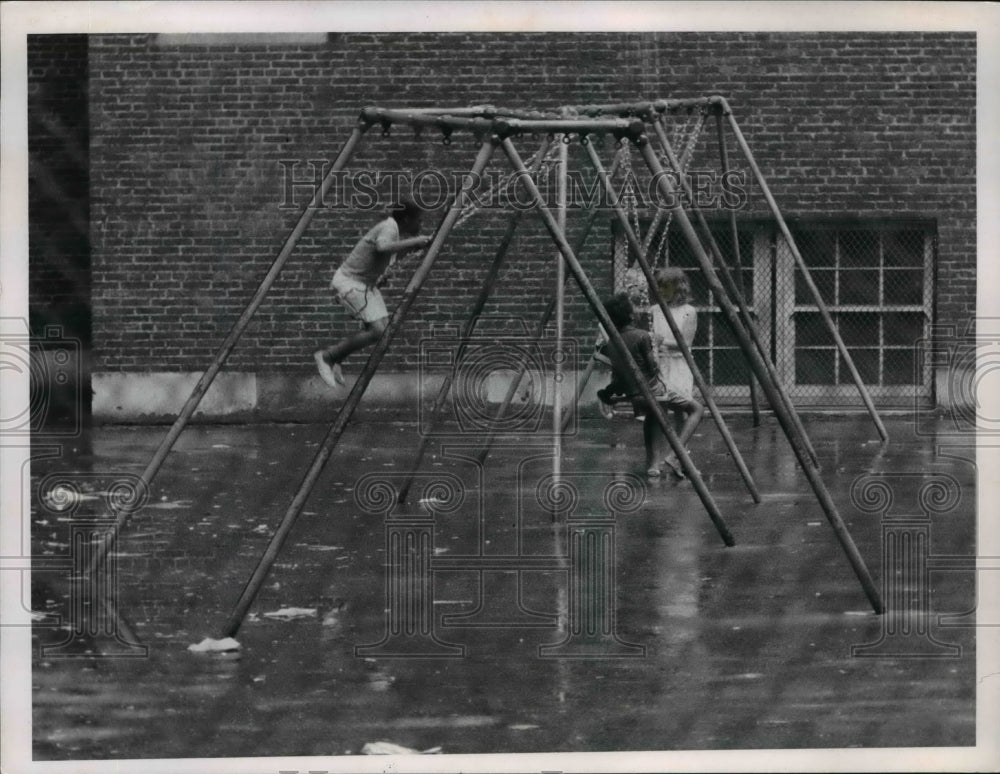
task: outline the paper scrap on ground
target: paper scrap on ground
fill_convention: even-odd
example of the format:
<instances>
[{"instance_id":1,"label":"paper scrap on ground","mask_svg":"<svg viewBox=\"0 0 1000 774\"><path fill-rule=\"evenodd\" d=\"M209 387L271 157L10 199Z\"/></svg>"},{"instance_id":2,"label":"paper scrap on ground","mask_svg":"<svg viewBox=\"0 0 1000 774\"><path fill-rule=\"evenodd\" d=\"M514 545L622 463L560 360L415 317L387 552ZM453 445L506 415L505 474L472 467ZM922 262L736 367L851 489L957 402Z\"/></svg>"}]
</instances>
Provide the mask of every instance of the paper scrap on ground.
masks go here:
<instances>
[{"instance_id":1,"label":"paper scrap on ground","mask_svg":"<svg viewBox=\"0 0 1000 774\"><path fill-rule=\"evenodd\" d=\"M189 645L188 650L194 652L226 652L238 650L242 647L239 642L230 637L223 638L218 640L206 637L200 643Z\"/></svg>"},{"instance_id":2,"label":"paper scrap on ground","mask_svg":"<svg viewBox=\"0 0 1000 774\"><path fill-rule=\"evenodd\" d=\"M308 617L315 617L317 614L317 608L288 607L275 611L263 613L264 617L269 618L283 620L289 620Z\"/></svg>"},{"instance_id":3,"label":"paper scrap on ground","mask_svg":"<svg viewBox=\"0 0 1000 774\"><path fill-rule=\"evenodd\" d=\"M164 510L183 509L189 508L191 504L191 500L184 500L168 501L165 498L159 502L150 504L143 506L148 509L160 509Z\"/></svg>"}]
</instances>

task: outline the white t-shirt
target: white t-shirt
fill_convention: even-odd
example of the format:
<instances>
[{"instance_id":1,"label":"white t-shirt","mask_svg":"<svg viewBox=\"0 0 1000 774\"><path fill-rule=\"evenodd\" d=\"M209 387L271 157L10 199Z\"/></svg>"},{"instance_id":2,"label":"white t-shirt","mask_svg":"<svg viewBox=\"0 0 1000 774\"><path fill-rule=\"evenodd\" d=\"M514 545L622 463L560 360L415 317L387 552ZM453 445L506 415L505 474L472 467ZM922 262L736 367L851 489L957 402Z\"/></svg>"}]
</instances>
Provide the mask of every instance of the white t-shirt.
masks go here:
<instances>
[{"instance_id":1,"label":"white t-shirt","mask_svg":"<svg viewBox=\"0 0 1000 774\"><path fill-rule=\"evenodd\" d=\"M351 279L373 287L385 271L394 262L396 253L387 251L389 246L399 241L399 229L395 218L387 217L369 230L355 246L340 268L341 273Z\"/></svg>"}]
</instances>

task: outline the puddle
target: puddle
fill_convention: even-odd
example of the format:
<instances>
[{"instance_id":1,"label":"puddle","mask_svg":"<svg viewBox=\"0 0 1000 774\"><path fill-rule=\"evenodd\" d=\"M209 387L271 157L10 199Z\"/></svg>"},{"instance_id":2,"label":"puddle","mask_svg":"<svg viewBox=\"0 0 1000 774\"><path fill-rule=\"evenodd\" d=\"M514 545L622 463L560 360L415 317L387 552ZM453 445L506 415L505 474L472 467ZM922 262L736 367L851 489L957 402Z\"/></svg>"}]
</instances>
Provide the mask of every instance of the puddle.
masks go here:
<instances>
[{"instance_id":1,"label":"puddle","mask_svg":"<svg viewBox=\"0 0 1000 774\"><path fill-rule=\"evenodd\" d=\"M427 509L407 518L367 512L353 493L361 477L373 472L398 485L417 445L413 426L352 424L236 633L237 658L187 652L188 645L220 634L302 478L319 426L194 427L199 471L169 457L152 489L154 518L143 523L141 514L123 530L117 548L117 609L148 650L141 658L101 631L71 647L116 657L36 658L32 675L34 755L40 761L144 758L342 755L376 742L447 754L609 750L804 747L968 745L975 742L975 630L951 628L937 634L963 647L959 657L946 659L851 658L851 646L878 643L883 619L874 615L825 521L781 435L739 417L730 425L765 501L753 506L724 446L708 422L690 444L738 544L726 549L691 487L645 486L635 509L609 519L605 499L610 483L643 479L640 427L628 420L582 424L562 471L574 485L573 524L553 523L538 486L551 471L544 442L528 436L504 440L481 467L453 450L425 463L425 473L454 475L465 492L461 506ZM881 524L850 509L851 483L870 466L870 423L849 418L808 428L823 461L823 474L863 556L874 564L881 555ZM146 463L164 428L103 428L88 437L88 464L100 470L129 470ZM34 652L67 639L72 630L42 625L65 613L78 589L58 567L34 572ZM975 545L970 496L932 526L935 554L961 556ZM915 435L904 419L889 419L892 447L902 473L914 459L925 465L939 438ZM934 573L934 610L972 610L975 585L953 573ZM68 553L72 518L40 514L32 548ZM610 549L586 572L569 572L569 545L598 533ZM972 490L974 469L951 457L932 464ZM599 599L614 599L613 616L596 619L588 639L583 614L600 610ZM567 585L600 576L605 597ZM31 476L47 474L42 460Z\"/></svg>"}]
</instances>

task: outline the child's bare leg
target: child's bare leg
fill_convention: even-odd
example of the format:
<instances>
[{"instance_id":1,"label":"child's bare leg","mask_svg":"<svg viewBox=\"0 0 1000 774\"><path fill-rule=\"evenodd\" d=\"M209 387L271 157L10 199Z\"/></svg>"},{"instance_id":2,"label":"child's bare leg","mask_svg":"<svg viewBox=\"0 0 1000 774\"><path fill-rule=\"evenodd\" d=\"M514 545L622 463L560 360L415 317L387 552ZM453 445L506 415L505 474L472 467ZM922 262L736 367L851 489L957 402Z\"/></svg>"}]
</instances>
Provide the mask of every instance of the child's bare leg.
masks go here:
<instances>
[{"instance_id":1,"label":"child's bare leg","mask_svg":"<svg viewBox=\"0 0 1000 774\"><path fill-rule=\"evenodd\" d=\"M648 412L643 422L643 435L646 458L646 470L659 469L657 450L658 447L657 436L661 432L656 419Z\"/></svg>"},{"instance_id":2,"label":"child's bare leg","mask_svg":"<svg viewBox=\"0 0 1000 774\"><path fill-rule=\"evenodd\" d=\"M697 401L690 399L685 405L685 410L686 418L679 434L681 443L684 447L699 425L704 413L704 407Z\"/></svg>"},{"instance_id":3,"label":"child's bare leg","mask_svg":"<svg viewBox=\"0 0 1000 774\"><path fill-rule=\"evenodd\" d=\"M669 406L674 418L680 426L678 434L678 439L681 447L686 448L688 442L701 420L704 410L700 403L692 399L681 403L672 402ZM673 470L676 475L683 478L684 474L676 454L669 446L665 451L664 463Z\"/></svg>"},{"instance_id":4,"label":"child's bare leg","mask_svg":"<svg viewBox=\"0 0 1000 774\"><path fill-rule=\"evenodd\" d=\"M643 423L643 431L647 472L651 475L659 475L661 471L661 461L664 455L669 448L666 436L655 415L653 408L643 404L645 416Z\"/></svg>"},{"instance_id":5,"label":"child's bare leg","mask_svg":"<svg viewBox=\"0 0 1000 774\"><path fill-rule=\"evenodd\" d=\"M664 411L673 423L674 430L683 445L684 441L681 435L684 425L688 415L685 409L685 405L674 402L664 404ZM664 453L666 455L676 456L673 449L668 442L665 442Z\"/></svg>"},{"instance_id":6,"label":"child's bare leg","mask_svg":"<svg viewBox=\"0 0 1000 774\"><path fill-rule=\"evenodd\" d=\"M669 404L674 428L679 438L682 431L687 414L683 407L676 404Z\"/></svg>"},{"instance_id":7,"label":"child's bare leg","mask_svg":"<svg viewBox=\"0 0 1000 774\"><path fill-rule=\"evenodd\" d=\"M653 450L654 458L657 462L664 459L672 450L666 435L659 423L653 419L654 429L654 446ZM661 402L659 405L668 421L672 421L667 406Z\"/></svg>"},{"instance_id":8,"label":"child's bare leg","mask_svg":"<svg viewBox=\"0 0 1000 774\"><path fill-rule=\"evenodd\" d=\"M375 343L386 329L387 323L387 318L383 318L366 324L363 329L347 337L337 344L325 350L327 358L331 363L339 363L352 353Z\"/></svg>"}]
</instances>

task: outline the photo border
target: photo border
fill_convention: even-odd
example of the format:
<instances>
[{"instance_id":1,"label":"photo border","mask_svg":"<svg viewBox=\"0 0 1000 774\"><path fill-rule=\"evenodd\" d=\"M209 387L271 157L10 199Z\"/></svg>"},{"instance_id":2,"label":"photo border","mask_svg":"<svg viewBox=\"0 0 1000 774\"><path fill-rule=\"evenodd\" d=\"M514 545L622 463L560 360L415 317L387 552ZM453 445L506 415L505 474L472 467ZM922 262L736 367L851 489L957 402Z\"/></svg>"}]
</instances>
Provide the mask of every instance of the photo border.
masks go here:
<instances>
[{"instance_id":1,"label":"photo border","mask_svg":"<svg viewBox=\"0 0 1000 774\"><path fill-rule=\"evenodd\" d=\"M1000 317L1000 263L991 252L1000 242L996 213L1000 212L998 139L1000 130L996 85L1000 80L1000 6L985 3L827 2L499 2L133 2L8 2L0 5L2 45L0 230L3 258L0 262L0 316L28 319L27 74L27 34L158 32L361 31L480 31L484 32L587 31L974 31L978 32L977 109L978 138L977 167L977 317ZM1000 728L1000 639L984 628L977 637L977 746L973 748L910 748L474 755L120 760L111 764L116 772L145 774L199 772L280 772L483 771L853 771L857 770L908 771L987 770L1000 766L1000 743L989 728ZM32 762L31 636L30 619L21 607L21 584L3 581L0 585L0 746L3 772L41 774L67 771L67 762ZM0 441L0 546L19 546L29 517L21 471L30 451L24 440ZM1000 531L987 517L995 496L1000 447L981 437L977 442L979 528L976 546L980 556L1000 556ZM28 376L0 372L0 395L14 407L28 405ZM978 577L981 609L998 609L1000 573L983 573ZM1000 389L981 389L979 397L984 416L1000 416ZM108 761L73 761L73 773L107 772Z\"/></svg>"}]
</instances>

